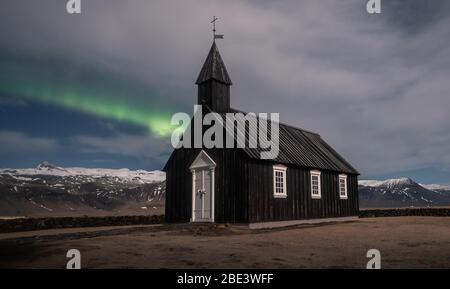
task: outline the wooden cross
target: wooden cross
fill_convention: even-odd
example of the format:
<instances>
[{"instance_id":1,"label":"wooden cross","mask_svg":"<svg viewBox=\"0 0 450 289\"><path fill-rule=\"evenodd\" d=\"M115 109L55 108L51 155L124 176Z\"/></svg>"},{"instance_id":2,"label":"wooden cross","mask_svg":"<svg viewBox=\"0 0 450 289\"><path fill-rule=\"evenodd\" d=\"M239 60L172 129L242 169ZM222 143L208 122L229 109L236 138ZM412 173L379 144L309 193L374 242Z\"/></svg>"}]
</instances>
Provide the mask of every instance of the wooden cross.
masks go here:
<instances>
[{"instance_id":1,"label":"wooden cross","mask_svg":"<svg viewBox=\"0 0 450 289\"><path fill-rule=\"evenodd\" d=\"M213 20L211 22L213 25L213 38L215 42L215 39L223 39L223 35L216 35L216 22L218 19L217 17L213 16Z\"/></svg>"},{"instance_id":2,"label":"wooden cross","mask_svg":"<svg viewBox=\"0 0 450 289\"><path fill-rule=\"evenodd\" d=\"M216 21L219 19L217 17L213 16L213 20L211 22L213 25L213 34L215 37L215 33L216 31L215 27Z\"/></svg>"}]
</instances>

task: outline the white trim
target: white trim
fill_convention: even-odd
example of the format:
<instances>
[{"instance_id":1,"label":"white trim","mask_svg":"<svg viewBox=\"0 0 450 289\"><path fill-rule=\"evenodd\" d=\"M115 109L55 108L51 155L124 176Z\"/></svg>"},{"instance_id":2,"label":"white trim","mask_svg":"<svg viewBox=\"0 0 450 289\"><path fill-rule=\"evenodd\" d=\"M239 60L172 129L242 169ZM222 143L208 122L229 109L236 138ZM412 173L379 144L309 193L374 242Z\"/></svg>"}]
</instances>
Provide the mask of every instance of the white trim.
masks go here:
<instances>
[{"instance_id":1,"label":"white trim","mask_svg":"<svg viewBox=\"0 0 450 289\"><path fill-rule=\"evenodd\" d=\"M343 174L340 174L338 178L338 191L340 199L348 199L348 190L347 179L347 175ZM340 183L343 178L344 182L345 185L344 188L344 195L341 194L341 183Z\"/></svg>"},{"instance_id":2,"label":"white trim","mask_svg":"<svg viewBox=\"0 0 450 289\"><path fill-rule=\"evenodd\" d=\"M282 165L273 165L273 194L274 198L287 198L287 167ZM277 193L276 190L276 172L281 172L283 175L283 193Z\"/></svg>"},{"instance_id":3,"label":"white trim","mask_svg":"<svg viewBox=\"0 0 450 289\"><path fill-rule=\"evenodd\" d=\"M202 193L203 191L202 195L205 191L205 186L204 188L205 182L205 170L201 170L202 175L201 180L202 178ZM202 197L201 198L201 219L204 219L204 199L206 198Z\"/></svg>"},{"instance_id":4,"label":"white trim","mask_svg":"<svg viewBox=\"0 0 450 289\"><path fill-rule=\"evenodd\" d=\"M211 168L211 169L216 167L216 164L210 156L203 150L197 155L197 156L189 168L192 172L193 169L199 168L203 168L207 167ZM199 163L202 158L202 156L205 156L208 163L207 165L203 165Z\"/></svg>"},{"instance_id":5,"label":"white trim","mask_svg":"<svg viewBox=\"0 0 450 289\"><path fill-rule=\"evenodd\" d=\"M275 164L277 165L273 165L273 169L283 170L285 171L287 170L287 166L286 166L279 164Z\"/></svg>"},{"instance_id":6,"label":"white trim","mask_svg":"<svg viewBox=\"0 0 450 289\"><path fill-rule=\"evenodd\" d=\"M312 199L321 199L321 172L317 170L311 170L310 173L310 191ZM313 194L313 177L317 177L318 179L318 194Z\"/></svg>"},{"instance_id":7,"label":"white trim","mask_svg":"<svg viewBox=\"0 0 450 289\"><path fill-rule=\"evenodd\" d=\"M202 183L204 187L204 170L210 169L208 170L211 171L211 213L210 222L214 222L214 211L215 205L214 201L215 193L215 170L216 164L210 156L203 150L197 155L197 156L189 168L192 174L192 206L191 217L190 222L196 222L195 215L195 183L196 179L195 174L196 171L201 170L203 180ZM202 157L207 161L202 163ZM200 220L203 221L205 220Z\"/></svg>"},{"instance_id":8,"label":"white trim","mask_svg":"<svg viewBox=\"0 0 450 289\"><path fill-rule=\"evenodd\" d=\"M215 185L215 168L212 168L211 173L211 184L212 188L211 195L211 222L214 222L215 216L214 212L215 204L214 198L215 194L215 189L214 191Z\"/></svg>"},{"instance_id":9,"label":"white trim","mask_svg":"<svg viewBox=\"0 0 450 289\"><path fill-rule=\"evenodd\" d=\"M192 209L190 222L195 222L195 213L194 215L195 209L195 192L194 194L195 188L195 183L196 179L195 174L195 170L193 169L191 169L192 177L192 194L191 192L192 198Z\"/></svg>"}]
</instances>

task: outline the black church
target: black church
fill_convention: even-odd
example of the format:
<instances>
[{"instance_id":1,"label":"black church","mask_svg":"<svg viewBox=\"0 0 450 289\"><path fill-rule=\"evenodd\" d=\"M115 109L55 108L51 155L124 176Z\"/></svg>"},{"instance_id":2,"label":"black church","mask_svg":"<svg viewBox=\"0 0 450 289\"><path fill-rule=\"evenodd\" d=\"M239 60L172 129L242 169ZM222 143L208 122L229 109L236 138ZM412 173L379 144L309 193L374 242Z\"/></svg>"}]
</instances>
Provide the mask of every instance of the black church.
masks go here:
<instances>
[{"instance_id":1,"label":"black church","mask_svg":"<svg viewBox=\"0 0 450 289\"><path fill-rule=\"evenodd\" d=\"M279 122L279 152L276 158L268 160L261 159L257 149L243 148L180 148L174 150L164 168L166 175L166 205L165 214L167 222L198 222L241 223L248 224L254 228L333 220L348 220L356 218L359 210L357 180L359 173L316 133ZM198 103L212 112L223 113L239 111L230 107L230 87L232 83L215 42L214 42L197 79L198 93Z\"/></svg>"}]
</instances>

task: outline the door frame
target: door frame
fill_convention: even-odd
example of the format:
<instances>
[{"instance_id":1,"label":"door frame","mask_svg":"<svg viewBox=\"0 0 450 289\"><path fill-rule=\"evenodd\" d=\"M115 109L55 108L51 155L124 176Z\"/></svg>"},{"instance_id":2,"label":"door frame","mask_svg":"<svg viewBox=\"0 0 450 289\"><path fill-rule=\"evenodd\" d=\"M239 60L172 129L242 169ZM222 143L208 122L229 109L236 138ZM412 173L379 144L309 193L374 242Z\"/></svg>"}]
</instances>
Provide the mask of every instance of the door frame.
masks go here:
<instances>
[{"instance_id":1,"label":"door frame","mask_svg":"<svg viewBox=\"0 0 450 289\"><path fill-rule=\"evenodd\" d=\"M195 186L196 176L195 172L203 170L209 170L211 173L211 217L208 222L214 222L215 213L215 170L216 164L210 156L203 150L197 155L197 156L189 168L191 172L192 176L192 193L191 191L192 199L191 222L199 222L195 217L195 199L196 191ZM205 222L205 220L201 220L201 222Z\"/></svg>"}]
</instances>

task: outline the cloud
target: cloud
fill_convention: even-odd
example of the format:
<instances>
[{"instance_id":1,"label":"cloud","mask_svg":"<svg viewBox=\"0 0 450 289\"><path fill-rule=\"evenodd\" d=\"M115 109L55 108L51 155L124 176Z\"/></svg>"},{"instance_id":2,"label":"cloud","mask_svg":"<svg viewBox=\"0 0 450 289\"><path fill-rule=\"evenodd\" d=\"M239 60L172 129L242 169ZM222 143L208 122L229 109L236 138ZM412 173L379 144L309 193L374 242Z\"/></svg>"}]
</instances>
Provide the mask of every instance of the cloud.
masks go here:
<instances>
[{"instance_id":1,"label":"cloud","mask_svg":"<svg viewBox=\"0 0 450 289\"><path fill-rule=\"evenodd\" d=\"M48 152L58 150L60 146L57 140L51 138L39 137L35 137L25 134L21 132L13 131L0 131L0 153L13 153L36 152L36 153L43 152Z\"/></svg>"},{"instance_id":2,"label":"cloud","mask_svg":"<svg viewBox=\"0 0 450 289\"><path fill-rule=\"evenodd\" d=\"M102 137L83 135L75 136L71 138L71 142L74 146L79 148L81 152L85 153L100 154L98 153L105 154L128 156L150 160L157 163L164 163L167 159L171 151L170 143L168 143L159 139L155 139L148 135L135 135L120 133L110 137Z\"/></svg>"},{"instance_id":3,"label":"cloud","mask_svg":"<svg viewBox=\"0 0 450 289\"><path fill-rule=\"evenodd\" d=\"M365 10L365 1L356 0L338 1L175 1L113 0L83 1L83 13L80 17L65 14L64 1L52 0L34 2L18 0L2 2L0 10L0 37L9 40L0 44L3 50L16 55L33 57L40 62L59 57L68 61L67 74L77 81L83 68L92 67L134 80L133 84L151 88L155 95L128 95L122 102L137 103L143 106L165 104L189 109L196 99L195 79L206 56L211 40L210 18L214 15L219 17L217 29L226 36L218 44L234 85L231 91L231 106L249 111L264 112L279 112L282 121L318 132L365 175L372 175L416 169L432 166L449 169L450 113L450 87L448 79L450 74L450 5L448 1L383 1L382 15L368 15ZM164 150L161 143L154 143L140 136L122 135L113 138L77 137L77 141L86 149L107 151L111 153L157 157Z\"/></svg>"}]
</instances>

